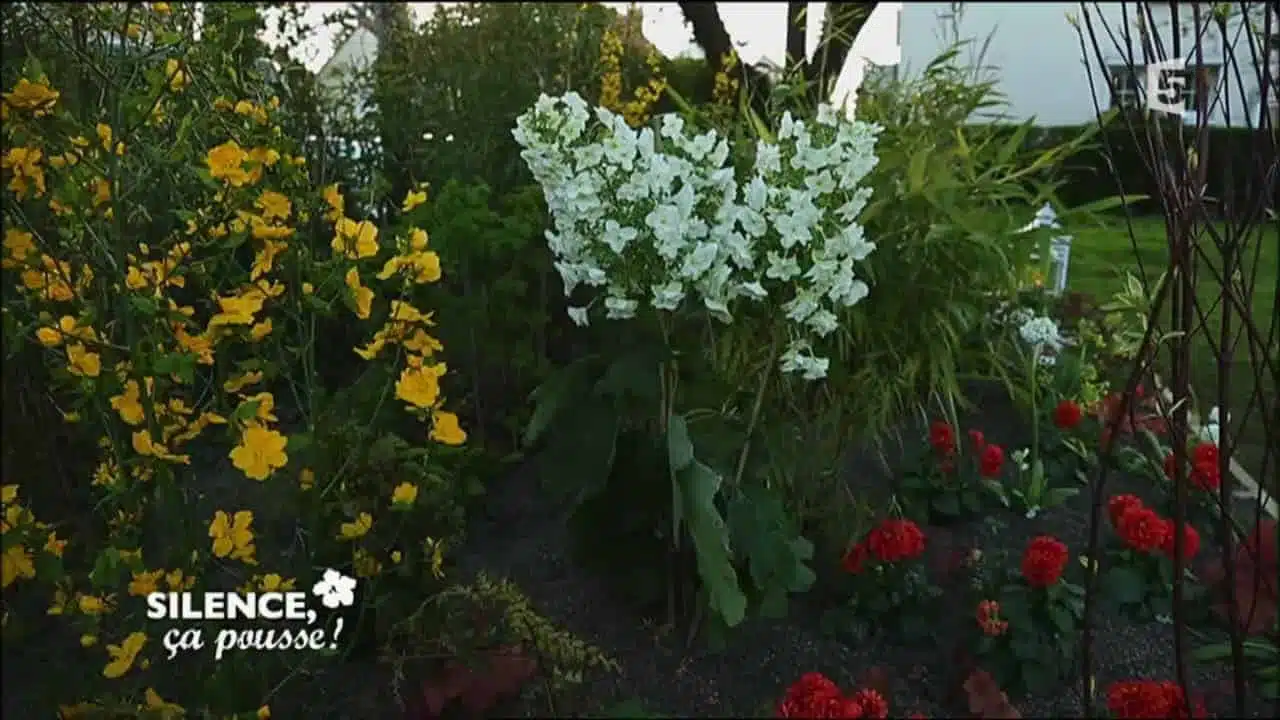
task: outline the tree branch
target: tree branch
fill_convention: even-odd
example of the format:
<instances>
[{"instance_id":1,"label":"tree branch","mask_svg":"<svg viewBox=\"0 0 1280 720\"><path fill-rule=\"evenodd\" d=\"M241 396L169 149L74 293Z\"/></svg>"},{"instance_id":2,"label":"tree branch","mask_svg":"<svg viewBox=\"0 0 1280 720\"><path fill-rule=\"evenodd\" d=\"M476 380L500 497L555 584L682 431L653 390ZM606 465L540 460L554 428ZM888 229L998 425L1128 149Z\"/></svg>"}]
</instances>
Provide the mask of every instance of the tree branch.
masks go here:
<instances>
[{"instance_id":1,"label":"tree branch","mask_svg":"<svg viewBox=\"0 0 1280 720\"><path fill-rule=\"evenodd\" d=\"M691 2L686 0L678 3L686 22L691 25L695 43L703 50L713 75L724 70L724 60L735 48L720 16L715 2ZM739 59L736 69L740 74L742 85L750 94L752 105L763 116L771 89L771 84L767 76L752 65Z\"/></svg>"},{"instance_id":2,"label":"tree branch","mask_svg":"<svg viewBox=\"0 0 1280 720\"><path fill-rule=\"evenodd\" d=\"M812 60L806 67L805 77L810 89L811 99L818 101L825 100L842 71L855 40L879 2L828 2L826 8L822 38Z\"/></svg>"},{"instance_id":3,"label":"tree branch","mask_svg":"<svg viewBox=\"0 0 1280 720\"><path fill-rule=\"evenodd\" d=\"M787 3L786 50L786 56L784 66L789 76L794 68L803 68L807 73L808 57L805 46L808 2L803 0L792 0Z\"/></svg>"}]
</instances>

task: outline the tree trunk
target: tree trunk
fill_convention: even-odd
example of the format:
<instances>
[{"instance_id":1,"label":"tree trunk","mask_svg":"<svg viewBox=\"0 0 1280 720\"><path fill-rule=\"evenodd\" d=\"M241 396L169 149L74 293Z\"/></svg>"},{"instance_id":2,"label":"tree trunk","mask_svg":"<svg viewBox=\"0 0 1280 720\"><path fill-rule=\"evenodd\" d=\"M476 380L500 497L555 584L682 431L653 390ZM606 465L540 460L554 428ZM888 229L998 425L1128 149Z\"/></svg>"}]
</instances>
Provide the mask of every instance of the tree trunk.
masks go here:
<instances>
[{"instance_id":1,"label":"tree trunk","mask_svg":"<svg viewBox=\"0 0 1280 720\"><path fill-rule=\"evenodd\" d=\"M811 107L821 101L827 100L844 67L854 42L879 2L827 3L822 36L810 62L805 49L806 2L792 1L787 4L786 53L785 66L789 73L797 68L806 82L805 98ZM712 70L718 73L723 67L723 57L733 49L733 44L714 2L679 2L684 18L692 27L695 42L703 51ZM752 106L760 113L771 88L768 78L753 66L742 64L744 85L752 94Z\"/></svg>"}]
</instances>

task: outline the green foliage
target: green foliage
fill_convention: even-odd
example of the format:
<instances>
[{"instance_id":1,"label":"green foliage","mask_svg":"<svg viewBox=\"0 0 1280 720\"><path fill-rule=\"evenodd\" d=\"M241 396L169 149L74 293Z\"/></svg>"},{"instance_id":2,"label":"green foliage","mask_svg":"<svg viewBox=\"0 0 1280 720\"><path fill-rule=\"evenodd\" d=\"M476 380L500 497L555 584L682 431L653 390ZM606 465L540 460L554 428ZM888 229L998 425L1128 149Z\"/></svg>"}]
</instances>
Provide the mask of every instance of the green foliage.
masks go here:
<instances>
[{"instance_id":1,"label":"green foliage","mask_svg":"<svg viewBox=\"0 0 1280 720\"><path fill-rule=\"evenodd\" d=\"M449 181L416 215L421 227L430 228L430 243L449 272L440 283L423 288L424 305L439 308L439 336L446 347L453 348L461 377L451 390L475 422L482 443L498 432L499 447L515 448L515 432L524 424L523 408L511 400L528 394L545 376L549 368L548 349L551 341L555 286L548 256L541 244L546 215L537 188L525 187L495 199L487 186Z\"/></svg>"},{"instance_id":2,"label":"green foliage","mask_svg":"<svg viewBox=\"0 0 1280 720\"><path fill-rule=\"evenodd\" d=\"M667 370L672 357L643 345L609 357L593 356L577 361L550 377L534 395L534 411L524 437L528 446L539 450L538 460L545 485L569 503L570 524L590 565L611 568L613 577L643 606L660 602L663 585L674 588L682 583L686 569L696 572L700 592L716 620L729 628L743 621L750 604L772 617L785 614L788 594L806 590L815 578L807 565L814 550L793 525L779 495L745 474L734 484L732 466L702 451L703 443L741 442L741 435L716 438L719 426L707 412L673 412L658 419L666 429L655 433L653 412L673 378ZM693 566L667 565L668 558L687 558Z\"/></svg>"}]
</instances>

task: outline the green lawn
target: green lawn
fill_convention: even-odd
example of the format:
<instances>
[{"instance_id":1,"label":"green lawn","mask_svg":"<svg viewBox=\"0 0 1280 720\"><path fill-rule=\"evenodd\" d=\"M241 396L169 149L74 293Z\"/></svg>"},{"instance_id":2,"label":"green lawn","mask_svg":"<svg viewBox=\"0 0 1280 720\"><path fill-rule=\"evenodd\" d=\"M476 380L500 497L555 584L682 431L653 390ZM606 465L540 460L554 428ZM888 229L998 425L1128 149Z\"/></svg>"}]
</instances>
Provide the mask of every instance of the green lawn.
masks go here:
<instances>
[{"instance_id":1,"label":"green lawn","mask_svg":"<svg viewBox=\"0 0 1280 720\"><path fill-rule=\"evenodd\" d=\"M1067 230L1074 235L1069 266L1068 290L1088 294L1101 304L1122 288L1126 271L1138 274L1138 257L1152 285L1166 267L1168 254L1164 227L1162 218L1142 218L1133 220L1133 236L1136 240L1136 251L1123 218L1104 218L1103 223L1086 225L1081 221L1073 222ZM1257 280L1252 299L1252 308L1261 331L1266 334L1273 319L1278 266L1280 262L1280 239L1273 223L1249 239L1249 255L1261 248L1257 261L1247 263L1246 274L1257 268ZM1202 337L1193 347L1193 383L1205 413L1216 395L1217 366L1207 343ZM1242 429L1236 458L1257 481L1265 481L1259 475L1264 436L1255 410ZM1246 349L1242 342L1236 353L1232 382L1233 419L1243 417L1243 405L1253 389L1253 375ZM1216 337L1220 313L1215 306L1219 285L1206 269L1202 269L1198 284L1202 307L1210 312L1211 333ZM1270 489L1275 487L1276 469L1273 463L1265 483ZM1211 264L1220 268L1221 260L1215 248L1208 251ZM1167 359L1162 359L1161 379L1168 383ZM1267 395L1273 398L1277 388L1267 385ZM1274 341L1268 351L1272 357L1278 356Z\"/></svg>"}]
</instances>

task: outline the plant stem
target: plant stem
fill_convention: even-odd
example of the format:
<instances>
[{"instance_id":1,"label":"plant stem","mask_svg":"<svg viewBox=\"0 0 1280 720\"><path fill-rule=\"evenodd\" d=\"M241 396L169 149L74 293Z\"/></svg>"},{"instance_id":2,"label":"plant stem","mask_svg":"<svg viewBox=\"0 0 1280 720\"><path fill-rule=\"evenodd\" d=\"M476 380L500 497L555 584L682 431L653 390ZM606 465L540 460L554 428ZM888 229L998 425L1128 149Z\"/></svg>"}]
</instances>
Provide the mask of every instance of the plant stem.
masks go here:
<instances>
[{"instance_id":1,"label":"plant stem","mask_svg":"<svg viewBox=\"0 0 1280 720\"><path fill-rule=\"evenodd\" d=\"M734 488L740 486L746 467L750 451L752 438L761 412L768 385L768 380L776 362L779 342L776 333L771 343L766 363L760 374L759 386L756 393L744 440L737 463L733 483Z\"/></svg>"}]
</instances>

